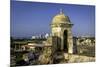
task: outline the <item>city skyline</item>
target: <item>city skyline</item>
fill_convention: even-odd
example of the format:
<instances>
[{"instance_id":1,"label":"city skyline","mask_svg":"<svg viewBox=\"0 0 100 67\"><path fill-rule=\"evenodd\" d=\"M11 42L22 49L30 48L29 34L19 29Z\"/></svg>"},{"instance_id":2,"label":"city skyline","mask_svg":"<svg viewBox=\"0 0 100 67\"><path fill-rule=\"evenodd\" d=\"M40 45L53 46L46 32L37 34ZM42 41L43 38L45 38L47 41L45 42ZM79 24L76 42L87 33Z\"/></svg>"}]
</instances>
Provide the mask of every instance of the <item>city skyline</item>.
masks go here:
<instances>
[{"instance_id":1,"label":"city skyline","mask_svg":"<svg viewBox=\"0 0 100 67\"><path fill-rule=\"evenodd\" d=\"M62 8L65 15L70 17L71 22L75 25L72 28L73 36L87 36L85 35L91 36L95 36L95 6L85 5L79 5L69 4L65 4L49 3L35 2L31 2L15 1L11 1L11 33L10 31L11 35L11 36L16 37L29 37L33 35L40 34L44 32L46 33L50 33L51 30L50 25L52 22L53 17L58 14L59 14L59 10Z\"/></svg>"}]
</instances>

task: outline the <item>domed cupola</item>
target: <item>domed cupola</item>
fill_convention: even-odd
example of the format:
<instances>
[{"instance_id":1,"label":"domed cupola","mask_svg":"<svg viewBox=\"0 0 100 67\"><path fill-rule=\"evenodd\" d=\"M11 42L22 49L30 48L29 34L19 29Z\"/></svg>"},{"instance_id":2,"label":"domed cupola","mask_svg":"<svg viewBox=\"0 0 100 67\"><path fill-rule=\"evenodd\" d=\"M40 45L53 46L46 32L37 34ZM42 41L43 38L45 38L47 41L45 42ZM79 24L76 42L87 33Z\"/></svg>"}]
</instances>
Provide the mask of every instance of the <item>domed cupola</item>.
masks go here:
<instances>
[{"instance_id":1,"label":"domed cupola","mask_svg":"<svg viewBox=\"0 0 100 67\"><path fill-rule=\"evenodd\" d=\"M52 23L54 24L57 23L55 24L64 23L70 23L70 20L68 16L65 16L62 10L63 9L60 9L60 13L53 17Z\"/></svg>"}]
</instances>

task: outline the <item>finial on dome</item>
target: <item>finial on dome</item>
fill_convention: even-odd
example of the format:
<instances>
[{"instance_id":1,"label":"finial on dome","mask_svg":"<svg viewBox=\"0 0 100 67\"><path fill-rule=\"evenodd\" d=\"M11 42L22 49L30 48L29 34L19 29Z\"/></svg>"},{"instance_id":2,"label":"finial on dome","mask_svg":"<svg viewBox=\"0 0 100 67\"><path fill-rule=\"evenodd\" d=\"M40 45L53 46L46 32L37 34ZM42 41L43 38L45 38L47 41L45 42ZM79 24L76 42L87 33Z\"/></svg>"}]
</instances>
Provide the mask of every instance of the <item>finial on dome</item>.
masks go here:
<instances>
[{"instance_id":1,"label":"finial on dome","mask_svg":"<svg viewBox=\"0 0 100 67\"><path fill-rule=\"evenodd\" d=\"M60 10L60 14L63 14L63 10L61 8Z\"/></svg>"}]
</instances>

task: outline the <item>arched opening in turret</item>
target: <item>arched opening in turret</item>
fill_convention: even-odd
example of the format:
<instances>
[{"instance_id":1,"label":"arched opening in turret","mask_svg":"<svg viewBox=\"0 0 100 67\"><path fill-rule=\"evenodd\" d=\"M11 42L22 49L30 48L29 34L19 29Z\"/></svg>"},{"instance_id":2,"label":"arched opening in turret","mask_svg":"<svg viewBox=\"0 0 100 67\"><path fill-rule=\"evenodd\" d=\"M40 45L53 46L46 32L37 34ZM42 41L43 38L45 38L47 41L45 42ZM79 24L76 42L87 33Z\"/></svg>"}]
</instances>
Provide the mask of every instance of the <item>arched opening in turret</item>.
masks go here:
<instances>
[{"instance_id":1,"label":"arched opening in turret","mask_svg":"<svg viewBox=\"0 0 100 67\"><path fill-rule=\"evenodd\" d=\"M68 36L67 32L68 34L67 30L64 30L63 37L63 51L67 53L68 53L68 41L67 38L68 40Z\"/></svg>"}]
</instances>

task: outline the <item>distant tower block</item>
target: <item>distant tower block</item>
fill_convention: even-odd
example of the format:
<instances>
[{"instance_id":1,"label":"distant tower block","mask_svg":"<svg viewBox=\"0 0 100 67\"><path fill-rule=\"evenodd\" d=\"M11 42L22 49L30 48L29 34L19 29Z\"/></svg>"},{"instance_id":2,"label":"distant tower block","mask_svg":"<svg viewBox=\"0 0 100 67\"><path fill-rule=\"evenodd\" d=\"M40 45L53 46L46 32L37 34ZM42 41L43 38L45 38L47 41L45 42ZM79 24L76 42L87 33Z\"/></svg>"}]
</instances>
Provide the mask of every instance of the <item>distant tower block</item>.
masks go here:
<instances>
[{"instance_id":1,"label":"distant tower block","mask_svg":"<svg viewBox=\"0 0 100 67\"><path fill-rule=\"evenodd\" d=\"M53 17L53 19L51 25L52 36L53 42L52 40L54 47L54 49L60 51L58 50L63 51L67 53L73 53L73 38L72 34L71 29L73 25L70 21L69 17L64 15L63 11L64 10L60 9L60 13Z\"/></svg>"}]
</instances>

